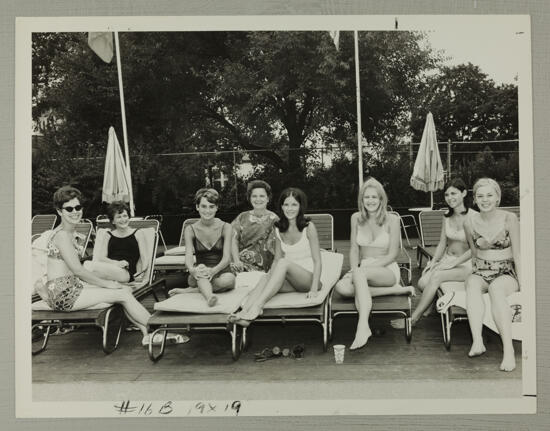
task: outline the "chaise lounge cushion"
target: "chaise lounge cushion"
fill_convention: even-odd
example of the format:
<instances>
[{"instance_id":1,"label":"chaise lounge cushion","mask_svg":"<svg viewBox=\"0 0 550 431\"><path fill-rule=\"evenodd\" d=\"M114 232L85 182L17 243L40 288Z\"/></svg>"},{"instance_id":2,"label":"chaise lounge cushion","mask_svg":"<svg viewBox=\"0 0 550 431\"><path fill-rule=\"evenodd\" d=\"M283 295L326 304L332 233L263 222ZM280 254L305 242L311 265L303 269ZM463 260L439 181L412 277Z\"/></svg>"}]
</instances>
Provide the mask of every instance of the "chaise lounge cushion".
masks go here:
<instances>
[{"instance_id":1,"label":"chaise lounge cushion","mask_svg":"<svg viewBox=\"0 0 550 431\"><path fill-rule=\"evenodd\" d=\"M235 312L240 306L244 299L255 286L254 280L258 280L263 273L239 273L236 279L236 288L230 291L217 294L218 302L215 306L209 307L203 295L199 293L197 289L190 288L187 292L175 295L163 301L154 304L154 310L158 311L177 312L182 312L202 314L229 314Z\"/></svg>"},{"instance_id":2,"label":"chaise lounge cushion","mask_svg":"<svg viewBox=\"0 0 550 431\"><path fill-rule=\"evenodd\" d=\"M264 308L268 309L289 308L299 308L316 306L322 304L325 300L329 293L340 277L344 258L343 254L324 251L321 252L322 266L322 271L321 278L322 286L317 296L313 298L306 298L305 292L292 292L280 293L276 295L267 302Z\"/></svg>"}]
</instances>

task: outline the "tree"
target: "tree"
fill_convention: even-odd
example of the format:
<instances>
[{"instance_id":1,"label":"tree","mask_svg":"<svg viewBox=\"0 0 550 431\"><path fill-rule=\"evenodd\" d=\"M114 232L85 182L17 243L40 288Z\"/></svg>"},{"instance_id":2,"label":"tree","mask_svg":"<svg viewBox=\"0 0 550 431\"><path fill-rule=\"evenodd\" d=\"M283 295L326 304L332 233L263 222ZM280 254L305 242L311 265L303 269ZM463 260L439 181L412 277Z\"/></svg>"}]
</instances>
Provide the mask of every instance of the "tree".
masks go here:
<instances>
[{"instance_id":1,"label":"tree","mask_svg":"<svg viewBox=\"0 0 550 431\"><path fill-rule=\"evenodd\" d=\"M516 139L518 135L518 104L517 85L505 84L497 86L477 65L469 64L450 67L442 67L440 72L428 79L425 85L424 97L412 112L411 129L413 133L413 141L420 142L427 112L431 111L434 117L439 140L467 141Z\"/></svg>"}]
</instances>

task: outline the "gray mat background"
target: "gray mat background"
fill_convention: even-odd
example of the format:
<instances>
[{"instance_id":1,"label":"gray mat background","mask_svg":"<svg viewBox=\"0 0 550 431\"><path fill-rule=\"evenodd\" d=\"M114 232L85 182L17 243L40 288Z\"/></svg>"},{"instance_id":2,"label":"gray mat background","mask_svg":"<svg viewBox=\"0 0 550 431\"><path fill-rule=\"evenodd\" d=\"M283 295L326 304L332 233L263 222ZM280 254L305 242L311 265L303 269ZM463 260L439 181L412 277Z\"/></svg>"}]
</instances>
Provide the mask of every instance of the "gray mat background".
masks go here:
<instances>
[{"instance_id":1,"label":"gray mat background","mask_svg":"<svg viewBox=\"0 0 550 431\"><path fill-rule=\"evenodd\" d=\"M0 86L0 117L2 126L0 132L0 212L2 219L0 226L0 315L4 318L0 330L0 342L3 347L0 357L0 416L3 420L3 429L30 430L73 430L78 427L80 431L117 428L138 430L159 427L163 429L231 430L306 429L326 430L347 429L391 430L395 429L424 430L483 429L488 430L535 430L550 429L549 402L549 323L548 313L550 297L545 281L550 278L550 270L545 258L549 256L547 244L550 240L550 229L546 223L549 210L550 140L549 78L550 22L550 3L545 0L465 0L461 1L431 0L339 0L178 0L119 0L49 0L41 1L19 0L0 0L0 75L2 79ZM379 416L238 418L229 420L224 418L197 419L193 418L143 419L16 420L14 396L14 264L13 257L14 235L14 150L15 16L55 16L150 15L258 15L365 14L530 14L532 21L533 114L534 137L535 205L537 288L537 335L538 415L404 416Z\"/></svg>"}]
</instances>

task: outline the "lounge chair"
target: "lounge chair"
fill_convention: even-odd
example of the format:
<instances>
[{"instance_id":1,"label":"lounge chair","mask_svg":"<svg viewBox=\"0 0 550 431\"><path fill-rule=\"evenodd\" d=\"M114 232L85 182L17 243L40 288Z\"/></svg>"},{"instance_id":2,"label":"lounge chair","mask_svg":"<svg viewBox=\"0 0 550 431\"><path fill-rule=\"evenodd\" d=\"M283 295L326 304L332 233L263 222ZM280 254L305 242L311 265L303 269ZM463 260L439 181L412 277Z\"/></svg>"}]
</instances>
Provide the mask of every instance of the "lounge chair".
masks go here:
<instances>
[{"instance_id":1,"label":"lounge chair","mask_svg":"<svg viewBox=\"0 0 550 431\"><path fill-rule=\"evenodd\" d=\"M437 292L437 307L441 317L443 339L446 349L450 350L451 346L452 334L451 330L454 323L468 321L467 313L465 307L465 287L464 282L443 282ZM514 314L514 319L512 327L513 331L513 339L522 339L521 310L522 298L521 291L508 297L510 305ZM496 332L496 326L490 316L490 303L488 303L484 324ZM519 218L520 214L520 206L513 206L511 207L501 207L500 209L512 212ZM487 293L484 297L486 304L489 299Z\"/></svg>"},{"instance_id":2,"label":"lounge chair","mask_svg":"<svg viewBox=\"0 0 550 431\"><path fill-rule=\"evenodd\" d=\"M429 260L431 259L440 240L443 220L443 216L448 211L444 210L430 210L426 211L421 211L419 215L421 238L421 243L417 248L417 253L418 267L421 269L423 257L425 257Z\"/></svg>"},{"instance_id":3,"label":"lounge chair","mask_svg":"<svg viewBox=\"0 0 550 431\"><path fill-rule=\"evenodd\" d=\"M164 255L156 258L154 267L155 271L186 271L185 258L185 246L184 231L187 226L196 222L200 219L197 218L190 218L183 221L178 247L170 249L165 249Z\"/></svg>"},{"instance_id":4,"label":"lounge chair","mask_svg":"<svg viewBox=\"0 0 550 431\"><path fill-rule=\"evenodd\" d=\"M410 295L386 295L372 298L372 307L371 314L378 314L401 315L405 321L405 336L408 343L412 338L412 324L411 320L412 310L412 303ZM329 339L332 339L333 333L333 322L336 317L342 315L356 315L357 311L353 298L345 298L335 292L331 292L329 300L330 305L329 314ZM398 256L397 261L401 274L401 283L405 280L410 284L412 278L411 263L411 259L403 246L402 238L400 236L400 252ZM399 216L395 211L388 211L393 214Z\"/></svg>"},{"instance_id":5,"label":"lounge chair","mask_svg":"<svg viewBox=\"0 0 550 431\"><path fill-rule=\"evenodd\" d=\"M33 238L37 235L39 235L46 231L53 229L55 225L57 219L57 215L53 214L48 214L44 215L36 215L32 217L31 224L31 235Z\"/></svg>"},{"instance_id":6,"label":"lounge chair","mask_svg":"<svg viewBox=\"0 0 550 431\"><path fill-rule=\"evenodd\" d=\"M306 299L305 294L297 292L278 293L265 304L262 315L252 322L253 324L262 323L278 322L284 324L288 322L306 322L319 323L322 328L322 336L323 348L326 352L328 344L330 319L330 299L334 286L339 279L342 271L344 256L339 253L334 253L333 224L333 217L329 214L307 214L317 228L320 246L322 250L321 257L325 270L322 275L323 286L316 298L312 299ZM248 346L247 328L243 328L243 349Z\"/></svg>"},{"instance_id":7,"label":"lounge chair","mask_svg":"<svg viewBox=\"0 0 550 431\"><path fill-rule=\"evenodd\" d=\"M220 330L227 331L231 338L231 348L233 360L237 360L242 350L247 344L247 330L235 324L228 324L227 321L230 314L238 310L248 294L255 286L259 279L265 273L259 272L240 273L237 277L235 289L229 292L218 294L218 304L214 307L207 307L205 302L201 295L193 290L189 293L180 294L160 303L155 304L155 312L148 322L148 326L154 334L180 330ZM328 281L322 293L314 301L305 299L305 294L289 293L278 294L267 303L263 315L252 323L279 322L313 322L320 323L323 329L323 343L326 350L328 335L328 294L339 277L344 256L334 253L322 252L322 257L326 263L330 260L329 255L337 260L334 270L335 275L333 281ZM317 228L321 248L333 249L333 227L332 216L328 214L307 215L313 220ZM149 356L152 361L157 361L163 356L165 349L163 342L158 353L154 352L152 343L149 347ZM297 295L304 303L296 301Z\"/></svg>"},{"instance_id":8,"label":"lounge chair","mask_svg":"<svg viewBox=\"0 0 550 431\"><path fill-rule=\"evenodd\" d=\"M102 349L107 355L117 348L125 318L123 308L117 304L113 305L108 303L98 304L90 309L64 312L60 311L52 311L43 300L33 304L32 318L33 328L37 326L47 327L42 345L39 350L33 351L33 355L40 353L46 349L52 327L62 327L74 325L81 326L96 326L102 329ZM144 229L149 259L148 265L152 268L158 242L158 221L153 220L130 221L130 227ZM139 285L135 286L133 294L138 300L152 293L156 298L155 288L163 287L165 279L153 280L154 271L150 270L148 279ZM101 241L104 236L103 227L99 223L98 228L98 240L96 244ZM141 261L138 261L138 271L142 265Z\"/></svg>"}]
</instances>

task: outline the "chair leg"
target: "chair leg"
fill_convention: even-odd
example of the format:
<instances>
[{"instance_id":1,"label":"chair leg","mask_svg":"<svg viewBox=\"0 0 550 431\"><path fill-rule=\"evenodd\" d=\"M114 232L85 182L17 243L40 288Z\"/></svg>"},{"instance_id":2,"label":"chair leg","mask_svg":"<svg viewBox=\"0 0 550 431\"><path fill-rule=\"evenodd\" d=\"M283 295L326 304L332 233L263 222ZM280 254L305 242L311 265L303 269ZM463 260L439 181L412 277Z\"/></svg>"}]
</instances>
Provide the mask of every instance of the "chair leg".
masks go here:
<instances>
[{"instance_id":1,"label":"chair leg","mask_svg":"<svg viewBox=\"0 0 550 431\"><path fill-rule=\"evenodd\" d=\"M412 339L412 320L410 316L408 316L404 318L405 322L405 335L407 343L410 343Z\"/></svg>"},{"instance_id":2,"label":"chair leg","mask_svg":"<svg viewBox=\"0 0 550 431\"><path fill-rule=\"evenodd\" d=\"M242 334L240 338L238 335L239 329L238 325L234 323L230 332L231 337L231 341L232 357L235 362L239 359L241 351L242 339Z\"/></svg>"},{"instance_id":3,"label":"chair leg","mask_svg":"<svg viewBox=\"0 0 550 431\"><path fill-rule=\"evenodd\" d=\"M161 327L157 329L150 334L149 344L148 349L148 355L151 361L156 362L161 359L164 354L165 350L166 340L168 328ZM163 337L160 348L159 353L155 355L154 350L154 344L153 346L154 336L158 333L162 333Z\"/></svg>"},{"instance_id":4,"label":"chair leg","mask_svg":"<svg viewBox=\"0 0 550 431\"><path fill-rule=\"evenodd\" d=\"M120 315L120 319L116 333L115 340L113 344L109 347L109 331L111 323L111 315L115 308L110 308L106 313L104 323L101 327L103 333L102 342L102 348L105 354L109 354L113 352L118 346L122 329L124 322L124 315L122 314Z\"/></svg>"},{"instance_id":5,"label":"chair leg","mask_svg":"<svg viewBox=\"0 0 550 431\"><path fill-rule=\"evenodd\" d=\"M46 327L46 331L43 335L44 339L41 348L35 351L31 351L33 356L38 354L44 351L45 350L49 340L49 337L51 333L51 327L52 326L48 325ZM32 333L32 328L34 328L40 325L41 324L36 324L32 326L31 331Z\"/></svg>"}]
</instances>

